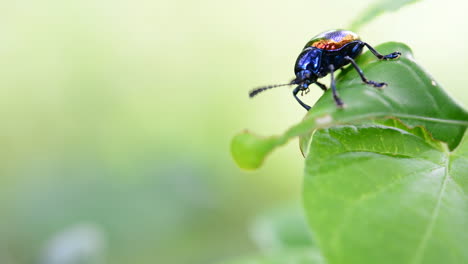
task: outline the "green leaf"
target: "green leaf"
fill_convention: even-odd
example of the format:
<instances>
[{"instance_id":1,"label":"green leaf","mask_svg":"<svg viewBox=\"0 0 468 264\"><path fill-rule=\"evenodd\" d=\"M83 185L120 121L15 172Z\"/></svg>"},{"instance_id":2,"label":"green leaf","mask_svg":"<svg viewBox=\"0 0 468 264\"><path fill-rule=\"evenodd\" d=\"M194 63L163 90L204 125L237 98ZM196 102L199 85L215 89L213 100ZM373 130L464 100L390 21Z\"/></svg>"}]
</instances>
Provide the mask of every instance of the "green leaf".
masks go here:
<instances>
[{"instance_id":1,"label":"green leaf","mask_svg":"<svg viewBox=\"0 0 468 264\"><path fill-rule=\"evenodd\" d=\"M408 4L410 4L420 1L418 0L379 0L371 5L361 13L357 17L351 24L349 28L354 31L358 31L361 27L370 22L382 14L389 12L393 12Z\"/></svg>"},{"instance_id":2,"label":"green leaf","mask_svg":"<svg viewBox=\"0 0 468 264\"><path fill-rule=\"evenodd\" d=\"M310 224L324 256L329 264L375 263L448 264L468 263L468 234L466 230L468 223L468 132L464 137L462 143L451 153L443 143L436 141L422 128L409 129L400 124L393 127L375 124L354 126L349 125L320 130L314 134L306 161L304 189L304 201Z\"/></svg>"},{"instance_id":3,"label":"green leaf","mask_svg":"<svg viewBox=\"0 0 468 264\"><path fill-rule=\"evenodd\" d=\"M337 78L337 88L341 97L348 107L344 109L337 109L332 98L331 90L327 91L323 95L302 121L288 130L283 135L268 137L261 137L246 131L234 137L231 144L231 152L234 159L241 168L248 169L256 169L262 164L265 158L273 149L284 144L294 137L309 135L317 129L342 124L365 122L376 119L396 118L401 120L408 126L423 126L427 128L433 138L447 143L450 149L454 149L459 143L468 125L468 112L449 97L437 82L414 61L410 48L401 43L390 42L378 46L377 50L384 54L399 50L403 54L399 59L391 61L379 61L369 51L358 58L357 62L361 67L368 78L372 80L388 82L388 86L383 90L379 90L362 83L356 71L347 67ZM301 141L304 154L307 155L308 142Z\"/></svg>"}]
</instances>

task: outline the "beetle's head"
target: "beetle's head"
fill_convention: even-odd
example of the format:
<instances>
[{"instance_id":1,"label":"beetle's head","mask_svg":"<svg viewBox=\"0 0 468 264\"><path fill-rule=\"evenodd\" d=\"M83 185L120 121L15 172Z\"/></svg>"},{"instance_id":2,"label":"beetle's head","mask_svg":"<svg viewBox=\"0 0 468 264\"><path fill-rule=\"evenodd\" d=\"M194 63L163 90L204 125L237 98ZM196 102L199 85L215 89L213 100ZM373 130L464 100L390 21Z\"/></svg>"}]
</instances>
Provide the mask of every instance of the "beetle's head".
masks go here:
<instances>
[{"instance_id":1,"label":"beetle's head","mask_svg":"<svg viewBox=\"0 0 468 264\"><path fill-rule=\"evenodd\" d=\"M302 89L307 89L309 85L317 81L317 76L310 71L306 69L303 70L300 70L296 72L296 78L294 79L290 82L285 84L281 84L265 86L254 89L253 90L249 92L249 97L253 97L259 93L269 89L283 86L298 85L302 87Z\"/></svg>"},{"instance_id":2,"label":"beetle's head","mask_svg":"<svg viewBox=\"0 0 468 264\"><path fill-rule=\"evenodd\" d=\"M307 89L308 86L313 83L317 81L317 77L314 73L313 75L309 70L303 70L296 72L296 78L291 81L291 82L284 84L280 84L265 86L254 89L253 90L249 92L249 97L253 97L259 93L269 89L283 86L298 85L302 87L302 89Z\"/></svg>"},{"instance_id":3,"label":"beetle's head","mask_svg":"<svg viewBox=\"0 0 468 264\"><path fill-rule=\"evenodd\" d=\"M296 74L296 79L293 80L293 83L296 84L300 85L306 88L306 87L317 80L317 76L310 71L306 69L295 72L297 73Z\"/></svg>"}]
</instances>

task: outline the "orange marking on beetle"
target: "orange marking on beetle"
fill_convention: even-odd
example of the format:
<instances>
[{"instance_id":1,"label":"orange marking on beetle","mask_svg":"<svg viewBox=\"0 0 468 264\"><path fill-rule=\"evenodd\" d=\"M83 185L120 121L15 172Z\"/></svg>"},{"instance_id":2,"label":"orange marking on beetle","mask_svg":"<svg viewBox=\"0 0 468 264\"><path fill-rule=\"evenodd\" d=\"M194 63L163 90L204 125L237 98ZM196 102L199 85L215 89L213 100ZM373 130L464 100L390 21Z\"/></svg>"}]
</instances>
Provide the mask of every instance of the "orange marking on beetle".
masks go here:
<instances>
[{"instance_id":1,"label":"orange marking on beetle","mask_svg":"<svg viewBox=\"0 0 468 264\"><path fill-rule=\"evenodd\" d=\"M330 39L321 39L314 42L313 42L311 46L314 47L321 49L328 50L336 50L353 41L356 40L355 36L349 34L344 37L338 42L335 41Z\"/></svg>"}]
</instances>

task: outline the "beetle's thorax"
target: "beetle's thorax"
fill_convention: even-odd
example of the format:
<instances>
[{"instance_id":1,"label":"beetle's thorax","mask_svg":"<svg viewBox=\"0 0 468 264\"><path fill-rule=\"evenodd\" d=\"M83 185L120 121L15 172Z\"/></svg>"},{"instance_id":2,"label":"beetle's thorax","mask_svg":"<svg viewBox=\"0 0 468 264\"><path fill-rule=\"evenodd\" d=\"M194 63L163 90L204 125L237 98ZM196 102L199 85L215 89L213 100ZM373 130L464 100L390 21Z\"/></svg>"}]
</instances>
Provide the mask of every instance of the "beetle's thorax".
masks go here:
<instances>
[{"instance_id":1,"label":"beetle's thorax","mask_svg":"<svg viewBox=\"0 0 468 264\"><path fill-rule=\"evenodd\" d=\"M325 50L314 47L307 47L301 52L296 61L295 68L296 79L311 79L313 83L319 78L326 76L330 71L331 64L336 71L350 62L344 58L347 56L354 58L356 57L362 52L363 42L359 41L356 41L348 43L339 49L330 51L331 50Z\"/></svg>"},{"instance_id":2,"label":"beetle's thorax","mask_svg":"<svg viewBox=\"0 0 468 264\"><path fill-rule=\"evenodd\" d=\"M304 76L307 74L312 75L316 75L320 67L322 51L321 50L316 48L311 47L303 50L298 57L296 61L295 68L295 72L297 77L300 77L297 75L301 75Z\"/></svg>"}]
</instances>

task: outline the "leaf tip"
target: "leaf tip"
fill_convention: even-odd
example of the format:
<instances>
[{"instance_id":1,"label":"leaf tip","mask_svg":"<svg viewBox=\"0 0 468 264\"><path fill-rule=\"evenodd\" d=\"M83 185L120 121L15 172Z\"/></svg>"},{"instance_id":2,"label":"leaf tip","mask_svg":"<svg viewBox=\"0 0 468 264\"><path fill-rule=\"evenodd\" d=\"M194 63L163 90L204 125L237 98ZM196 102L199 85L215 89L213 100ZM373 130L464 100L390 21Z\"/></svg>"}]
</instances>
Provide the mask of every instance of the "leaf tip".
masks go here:
<instances>
[{"instance_id":1,"label":"leaf tip","mask_svg":"<svg viewBox=\"0 0 468 264\"><path fill-rule=\"evenodd\" d=\"M265 158L273 149L276 145L277 138L275 137L262 138L247 131L245 131L233 137L231 144L231 154L236 163L239 167L243 169L250 170L258 169L262 164Z\"/></svg>"}]
</instances>

